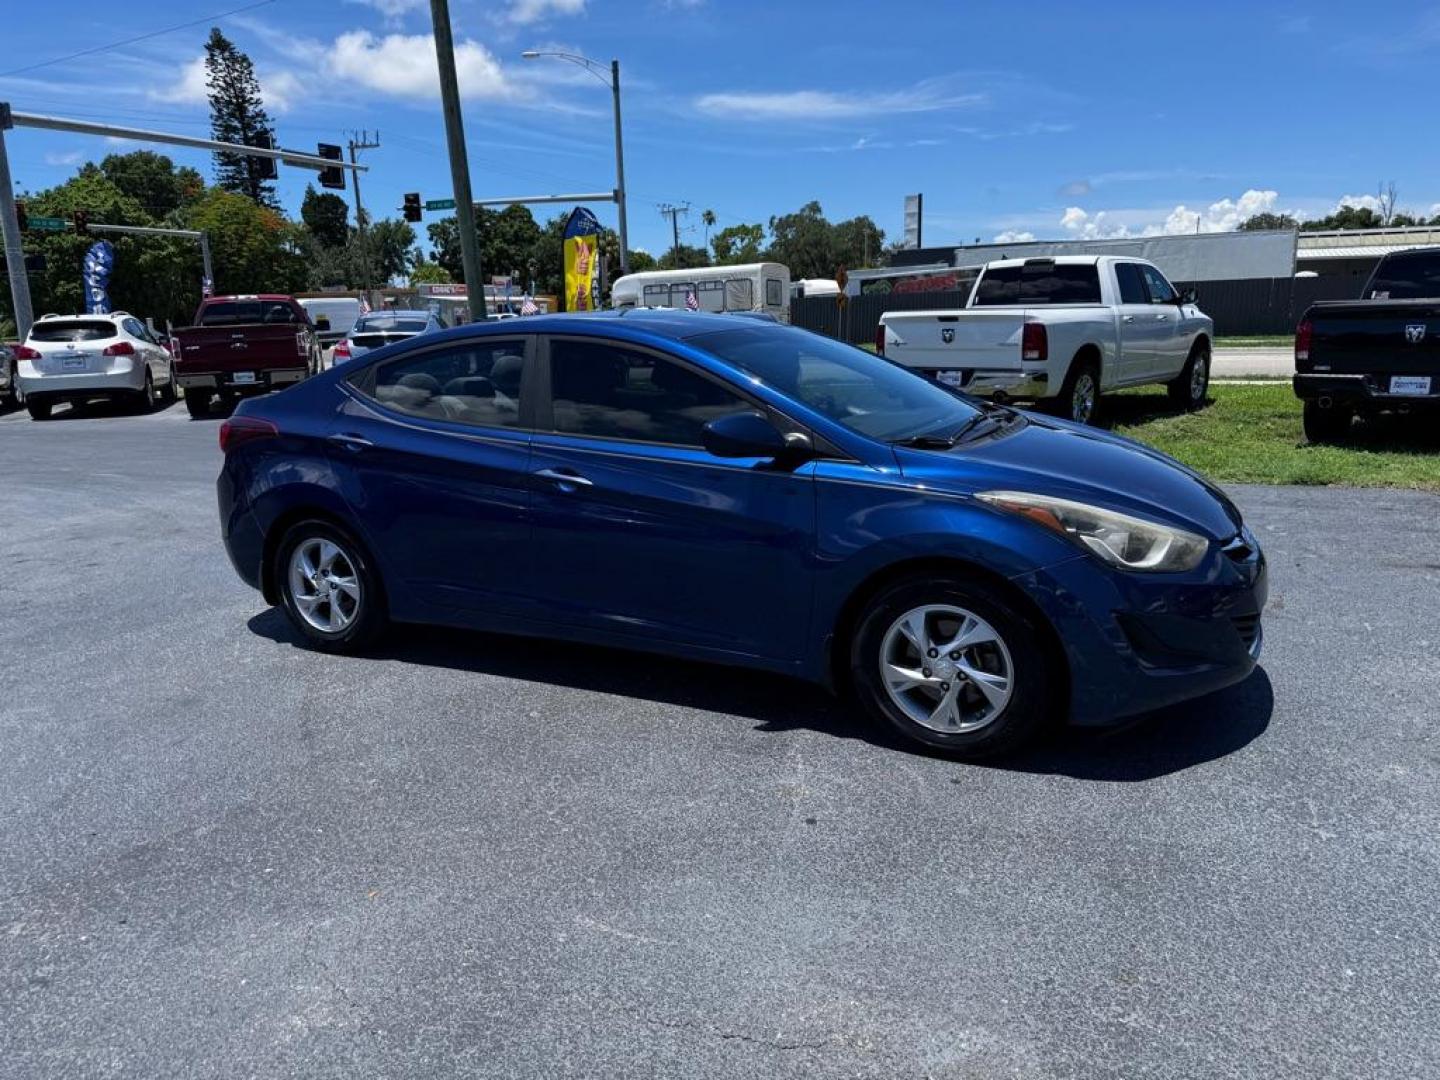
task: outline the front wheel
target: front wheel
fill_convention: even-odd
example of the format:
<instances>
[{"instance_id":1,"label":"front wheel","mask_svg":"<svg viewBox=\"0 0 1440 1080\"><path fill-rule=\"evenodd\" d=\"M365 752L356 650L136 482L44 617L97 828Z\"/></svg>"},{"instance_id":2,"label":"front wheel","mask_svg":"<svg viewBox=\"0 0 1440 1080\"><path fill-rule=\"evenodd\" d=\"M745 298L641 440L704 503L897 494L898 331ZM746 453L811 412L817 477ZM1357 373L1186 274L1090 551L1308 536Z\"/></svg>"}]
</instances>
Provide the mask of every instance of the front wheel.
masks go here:
<instances>
[{"instance_id":1,"label":"front wheel","mask_svg":"<svg viewBox=\"0 0 1440 1080\"><path fill-rule=\"evenodd\" d=\"M1056 676L1040 643L1040 630L999 591L982 582L927 577L904 581L885 590L870 603L851 642L852 685L867 713L913 741L945 751L958 758L980 758L1012 751L1036 736L1052 716L1059 696Z\"/></svg>"},{"instance_id":2,"label":"front wheel","mask_svg":"<svg viewBox=\"0 0 1440 1080\"><path fill-rule=\"evenodd\" d=\"M1167 391L1171 402L1187 411L1195 411L1203 407L1207 397L1211 363L1211 354L1209 346L1198 342L1192 349L1186 363L1179 376L1167 384Z\"/></svg>"},{"instance_id":3,"label":"front wheel","mask_svg":"<svg viewBox=\"0 0 1440 1080\"><path fill-rule=\"evenodd\" d=\"M325 522L311 521L291 527L278 547L273 572L285 614L310 645L324 651L349 652L362 650L379 636L387 622L381 584L361 545L345 532Z\"/></svg>"},{"instance_id":4,"label":"front wheel","mask_svg":"<svg viewBox=\"0 0 1440 1080\"><path fill-rule=\"evenodd\" d=\"M1333 443L1342 440L1349 432L1353 414L1349 409L1336 405L1324 408L1314 401L1305 401L1303 408L1303 426L1306 439L1313 444Z\"/></svg>"}]
</instances>

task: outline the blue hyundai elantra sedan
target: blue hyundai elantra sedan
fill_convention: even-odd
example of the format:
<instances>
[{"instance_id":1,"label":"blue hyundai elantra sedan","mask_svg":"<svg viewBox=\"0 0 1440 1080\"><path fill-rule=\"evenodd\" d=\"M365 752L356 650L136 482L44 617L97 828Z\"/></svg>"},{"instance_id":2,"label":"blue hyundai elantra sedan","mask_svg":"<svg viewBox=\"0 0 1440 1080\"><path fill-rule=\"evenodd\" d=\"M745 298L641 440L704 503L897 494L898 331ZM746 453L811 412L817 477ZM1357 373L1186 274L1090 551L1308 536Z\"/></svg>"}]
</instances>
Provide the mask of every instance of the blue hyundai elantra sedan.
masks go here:
<instances>
[{"instance_id":1,"label":"blue hyundai elantra sedan","mask_svg":"<svg viewBox=\"0 0 1440 1080\"><path fill-rule=\"evenodd\" d=\"M779 672L822 683L912 740L967 758L1012 750L1057 718L1094 726L1205 694L1245 678L1259 657L1267 569L1257 541L1232 503L1206 479L1156 451L1103 431L972 399L866 352L796 328L722 315L637 310L469 325L385 347L281 393L243 401L219 434L226 460L217 487L224 540L234 567L319 650L361 651L392 622L440 624L638 649Z\"/></svg>"}]
</instances>

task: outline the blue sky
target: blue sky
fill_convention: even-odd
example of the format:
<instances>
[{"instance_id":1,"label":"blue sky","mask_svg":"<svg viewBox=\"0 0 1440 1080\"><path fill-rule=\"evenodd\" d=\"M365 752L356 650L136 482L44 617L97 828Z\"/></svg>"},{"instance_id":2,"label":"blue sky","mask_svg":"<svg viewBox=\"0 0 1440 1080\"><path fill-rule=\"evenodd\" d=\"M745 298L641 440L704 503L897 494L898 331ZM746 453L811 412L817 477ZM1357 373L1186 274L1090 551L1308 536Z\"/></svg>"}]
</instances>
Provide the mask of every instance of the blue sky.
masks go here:
<instances>
[{"instance_id":1,"label":"blue sky","mask_svg":"<svg viewBox=\"0 0 1440 1080\"><path fill-rule=\"evenodd\" d=\"M1402 209L1440 214L1440 144L1434 137L1435 70L1440 59L1440 6L1396 4L1377 19L1359 19L1352 4L909 3L905 4L728 0L451 0L475 196L609 189L614 184L609 91L585 71L559 61L522 61L524 48L556 48L622 63L631 246L659 252L670 242L660 202L692 204L681 239L702 244L701 209L714 209L720 225L760 221L818 199L831 220L869 213L892 239L900 234L903 195L924 192L926 244L1006 237L1050 237L1225 228L1260 208L1319 215L1394 180ZM383 146L365 155L364 199L379 216L395 212L405 190L436 199L451 194L426 0L275 0L213 21L254 58L282 146L301 148L378 128ZM209 130L199 58L210 20L97 55L0 76L0 97L19 109L203 135ZM247 0L146 0L121 10L112 2L72 0L59 8L18 2L7 9L1 73L238 7ZM8 133L12 173L23 188L48 187L111 149L102 139L26 129ZM282 168L281 199L293 214L310 173ZM207 155L173 148L170 156L210 172ZM597 203L596 214L613 225L614 206Z\"/></svg>"}]
</instances>

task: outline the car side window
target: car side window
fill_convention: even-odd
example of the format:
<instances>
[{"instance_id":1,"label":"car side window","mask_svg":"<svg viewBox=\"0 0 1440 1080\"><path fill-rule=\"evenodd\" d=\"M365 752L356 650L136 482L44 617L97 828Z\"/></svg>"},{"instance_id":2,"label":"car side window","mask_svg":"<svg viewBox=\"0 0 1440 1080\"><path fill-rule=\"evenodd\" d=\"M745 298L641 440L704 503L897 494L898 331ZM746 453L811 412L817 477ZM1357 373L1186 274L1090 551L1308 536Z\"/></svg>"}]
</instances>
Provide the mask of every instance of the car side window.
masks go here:
<instances>
[{"instance_id":1,"label":"car side window","mask_svg":"<svg viewBox=\"0 0 1440 1080\"><path fill-rule=\"evenodd\" d=\"M1138 265L1134 263L1116 263L1115 268L1121 304L1149 304L1151 301Z\"/></svg>"},{"instance_id":2,"label":"car side window","mask_svg":"<svg viewBox=\"0 0 1440 1080\"><path fill-rule=\"evenodd\" d=\"M521 390L525 351L523 338L474 341L397 358L379 365L364 392L386 407L414 416L479 426L515 428L521 425L522 410ZM370 372L365 370L352 381L359 387Z\"/></svg>"},{"instance_id":3,"label":"car side window","mask_svg":"<svg viewBox=\"0 0 1440 1080\"><path fill-rule=\"evenodd\" d=\"M705 424L718 417L753 409L739 395L675 362L606 341L596 340L556 339L549 343L553 429L560 433L692 447L702 446L701 432Z\"/></svg>"},{"instance_id":4,"label":"car side window","mask_svg":"<svg viewBox=\"0 0 1440 1080\"><path fill-rule=\"evenodd\" d=\"M1148 291L1151 304L1167 304L1174 303L1178 295L1174 288L1155 267L1141 265L1140 269Z\"/></svg>"}]
</instances>

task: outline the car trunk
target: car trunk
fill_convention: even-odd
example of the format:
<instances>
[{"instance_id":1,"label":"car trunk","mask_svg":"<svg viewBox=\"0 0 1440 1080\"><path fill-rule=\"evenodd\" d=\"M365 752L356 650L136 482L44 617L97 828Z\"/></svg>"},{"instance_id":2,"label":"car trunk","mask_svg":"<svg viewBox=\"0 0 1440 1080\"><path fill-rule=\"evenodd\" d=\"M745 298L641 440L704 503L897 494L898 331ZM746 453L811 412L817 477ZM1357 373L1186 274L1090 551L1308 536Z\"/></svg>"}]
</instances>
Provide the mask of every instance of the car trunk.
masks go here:
<instances>
[{"instance_id":1,"label":"car trunk","mask_svg":"<svg viewBox=\"0 0 1440 1080\"><path fill-rule=\"evenodd\" d=\"M1313 305L1306 316L1311 326L1311 342L1308 360L1297 361L1298 371L1395 376L1440 374L1440 300L1376 301L1349 301Z\"/></svg>"},{"instance_id":2,"label":"car trunk","mask_svg":"<svg viewBox=\"0 0 1440 1080\"><path fill-rule=\"evenodd\" d=\"M175 331L181 345L177 369L180 374L203 373L228 373L285 368L306 367L308 358L303 328L293 323L279 324L244 324L183 328Z\"/></svg>"},{"instance_id":3,"label":"car trunk","mask_svg":"<svg viewBox=\"0 0 1440 1080\"><path fill-rule=\"evenodd\" d=\"M358 334L351 336L350 340L354 346L367 350L376 349L388 344L409 339L417 335L412 332L396 331L392 332L379 332Z\"/></svg>"},{"instance_id":4,"label":"car trunk","mask_svg":"<svg viewBox=\"0 0 1440 1080\"><path fill-rule=\"evenodd\" d=\"M996 371L1021 371L1021 340L1026 312L1021 308L989 311L970 310L947 312L887 312L884 317L885 324L898 340L886 344L886 357L906 366L940 370L957 369Z\"/></svg>"}]
</instances>

